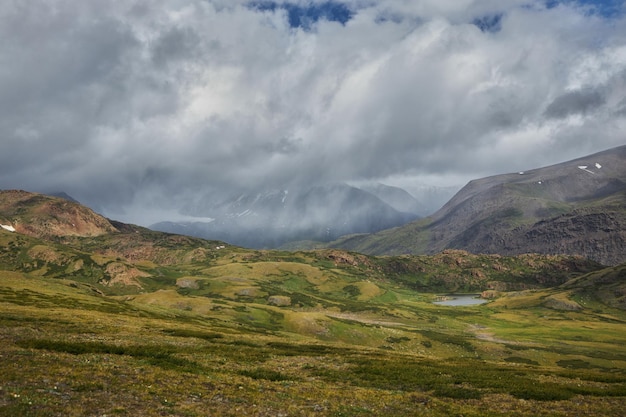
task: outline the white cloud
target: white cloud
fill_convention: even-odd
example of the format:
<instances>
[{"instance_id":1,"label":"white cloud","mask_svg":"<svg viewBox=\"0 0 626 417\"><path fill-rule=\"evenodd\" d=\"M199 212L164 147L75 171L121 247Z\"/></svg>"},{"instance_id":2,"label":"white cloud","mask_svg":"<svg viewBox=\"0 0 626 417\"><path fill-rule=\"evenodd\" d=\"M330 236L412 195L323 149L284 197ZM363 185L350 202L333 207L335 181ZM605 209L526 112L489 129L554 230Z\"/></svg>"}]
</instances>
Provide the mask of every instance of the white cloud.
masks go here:
<instances>
[{"instance_id":1,"label":"white cloud","mask_svg":"<svg viewBox=\"0 0 626 417\"><path fill-rule=\"evenodd\" d=\"M0 111L0 135L11 152L0 155L0 187L63 190L88 203L100 206L162 204L174 195L180 202L194 193L244 187L280 187L292 181L316 182L396 178L448 182L528 168L527 160L545 165L622 144L626 112L626 24L622 17L605 19L565 4L549 9L539 2L517 1L345 1L354 15L345 24L321 19L307 30L290 27L286 10L263 10L247 7L248 2L184 0L167 3L139 0L125 2L56 0L3 3L0 7ZM497 16L498 27L484 32L471 22L483 16Z\"/></svg>"}]
</instances>

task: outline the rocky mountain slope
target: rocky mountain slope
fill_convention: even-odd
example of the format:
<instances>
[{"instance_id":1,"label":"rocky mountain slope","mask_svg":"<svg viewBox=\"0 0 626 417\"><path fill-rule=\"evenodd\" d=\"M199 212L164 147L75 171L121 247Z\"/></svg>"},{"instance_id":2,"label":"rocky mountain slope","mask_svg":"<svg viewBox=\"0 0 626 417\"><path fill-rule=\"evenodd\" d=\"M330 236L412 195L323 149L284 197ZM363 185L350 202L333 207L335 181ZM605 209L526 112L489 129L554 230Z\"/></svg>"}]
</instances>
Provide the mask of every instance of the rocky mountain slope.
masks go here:
<instances>
[{"instance_id":1,"label":"rocky mountain slope","mask_svg":"<svg viewBox=\"0 0 626 417\"><path fill-rule=\"evenodd\" d=\"M13 228L19 233L31 236L45 238L65 236L96 236L118 232L109 220L76 202L70 201L65 198L59 198L18 190L11 190L7 191L0 191L0 224Z\"/></svg>"},{"instance_id":2,"label":"rocky mountain slope","mask_svg":"<svg viewBox=\"0 0 626 417\"><path fill-rule=\"evenodd\" d=\"M626 261L626 145L592 155L552 166L516 173L504 174L472 181L457 193L451 200L432 216L401 227L371 235L344 237L331 245L372 254L436 253L448 248L463 249L475 253L496 253L509 255L532 252L550 254L560 253L581 255L609 265L617 264Z\"/></svg>"},{"instance_id":3,"label":"rocky mountain slope","mask_svg":"<svg viewBox=\"0 0 626 417\"><path fill-rule=\"evenodd\" d=\"M293 190L285 190L263 193L239 195L221 202L217 202L206 199L188 208L186 214L214 219L210 221L160 222L149 227L155 230L183 234L204 238L221 240L237 245L254 248L276 248L289 241L312 240L327 242L346 234L357 233L369 233L404 224L419 217L414 213L400 211L374 194L364 190L344 184L334 184ZM410 196L405 192L403 203L410 200ZM396 191L393 202L399 201Z\"/></svg>"}]
</instances>

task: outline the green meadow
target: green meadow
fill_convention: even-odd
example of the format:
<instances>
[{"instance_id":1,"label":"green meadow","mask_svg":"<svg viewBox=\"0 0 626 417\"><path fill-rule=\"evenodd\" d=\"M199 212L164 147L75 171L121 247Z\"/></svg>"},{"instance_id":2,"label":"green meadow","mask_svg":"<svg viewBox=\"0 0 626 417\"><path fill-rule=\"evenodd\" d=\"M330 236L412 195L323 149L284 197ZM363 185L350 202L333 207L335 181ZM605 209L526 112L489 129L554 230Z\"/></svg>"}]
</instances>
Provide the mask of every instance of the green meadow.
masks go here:
<instances>
[{"instance_id":1,"label":"green meadow","mask_svg":"<svg viewBox=\"0 0 626 417\"><path fill-rule=\"evenodd\" d=\"M250 251L229 246L217 251L215 243L197 240L159 242L147 253L145 243L98 241L94 238L57 243L1 232L0 275L0 415L15 416L430 416L618 416L626 414L626 312L620 305L626 267L604 268L575 259L536 257L488 257L451 251L434 257L371 257L339 251L281 252ZM492 300L479 306L447 307L432 304L438 295L461 290L475 291L495 287ZM128 255L141 249L145 252L141 258Z\"/></svg>"}]
</instances>

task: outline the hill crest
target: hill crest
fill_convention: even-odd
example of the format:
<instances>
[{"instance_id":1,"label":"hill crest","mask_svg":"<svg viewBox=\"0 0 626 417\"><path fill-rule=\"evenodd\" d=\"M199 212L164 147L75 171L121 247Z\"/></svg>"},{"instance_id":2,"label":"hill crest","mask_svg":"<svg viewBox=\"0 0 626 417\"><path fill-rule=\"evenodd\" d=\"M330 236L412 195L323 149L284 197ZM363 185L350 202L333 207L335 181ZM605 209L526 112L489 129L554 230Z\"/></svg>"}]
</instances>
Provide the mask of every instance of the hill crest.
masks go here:
<instances>
[{"instance_id":1,"label":"hill crest","mask_svg":"<svg viewBox=\"0 0 626 417\"><path fill-rule=\"evenodd\" d=\"M62 198L19 190L2 190L0 194L0 223L14 228L16 232L35 237L42 238L77 236L97 236L118 232L109 220L90 209L78 203Z\"/></svg>"}]
</instances>

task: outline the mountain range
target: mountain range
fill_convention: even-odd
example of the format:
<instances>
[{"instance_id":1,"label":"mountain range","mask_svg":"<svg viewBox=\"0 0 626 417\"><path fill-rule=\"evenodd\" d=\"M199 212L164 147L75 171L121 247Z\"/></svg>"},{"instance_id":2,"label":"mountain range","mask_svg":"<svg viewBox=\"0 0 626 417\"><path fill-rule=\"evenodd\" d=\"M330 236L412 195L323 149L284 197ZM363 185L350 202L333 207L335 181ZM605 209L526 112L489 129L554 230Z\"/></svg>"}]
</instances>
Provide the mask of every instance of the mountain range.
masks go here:
<instances>
[{"instance_id":1,"label":"mountain range","mask_svg":"<svg viewBox=\"0 0 626 417\"><path fill-rule=\"evenodd\" d=\"M242 260L260 257L295 259L304 254L284 251L259 251L232 246L223 242L161 232L105 218L87 207L68 199L19 190L0 191L0 230L10 243L0 255L0 264L7 268L31 272L40 269L42 274L50 277L79 276L93 284L129 283L128 278L140 286L138 278L145 277L157 278L161 267L210 262L221 257L224 251L243 254ZM600 263L577 256L525 255L507 258L497 255L475 255L459 250L445 250L435 256L387 256L379 258L335 249L321 249L307 254L314 263L323 260L357 269L359 276L387 279L425 291L481 291L485 289L516 290L547 287L564 283L573 276L603 268ZM98 257L106 257L108 261L98 262ZM93 281L94 274L100 277L99 281Z\"/></svg>"},{"instance_id":2,"label":"mountain range","mask_svg":"<svg viewBox=\"0 0 626 417\"><path fill-rule=\"evenodd\" d=\"M421 201L403 189L380 184L348 185L343 183L236 195L223 200L215 200L207 196L185 205L181 212L192 221L165 221L149 226L153 230L223 241L248 248L281 248L291 250L328 247L345 249L373 255L435 254L447 249L459 249L474 253L512 255L528 253L580 255L607 265L614 265L626 262L626 147L622 146L551 166L488 177L471 181L434 213L421 218L427 207L433 207L450 189L420 189ZM73 198L62 192L51 194L75 202Z\"/></svg>"},{"instance_id":3,"label":"mountain range","mask_svg":"<svg viewBox=\"0 0 626 417\"><path fill-rule=\"evenodd\" d=\"M525 253L562 254L581 255L608 265L615 265L626 261L626 145L570 161L546 167L494 176L471 181L440 209L432 215L405 225L373 234L346 236L328 245L370 254L434 254L446 249L462 249L474 253L487 253L509 255Z\"/></svg>"},{"instance_id":4,"label":"mountain range","mask_svg":"<svg viewBox=\"0 0 626 417\"><path fill-rule=\"evenodd\" d=\"M151 225L150 229L210 239L222 240L237 245L253 248L276 248L291 241L307 241L330 242L346 234L375 232L404 224L418 218L419 203L403 189L378 184L368 190L340 183L296 189L237 195L223 201L213 201L209 197L183 209L186 215L212 220L186 221L182 222L165 221Z\"/></svg>"}]
</instances>

